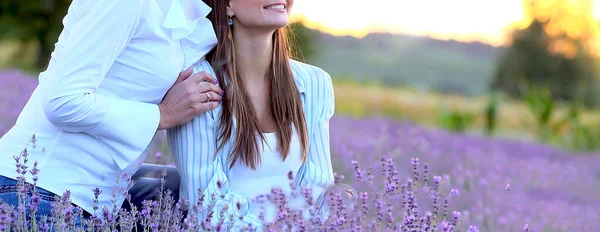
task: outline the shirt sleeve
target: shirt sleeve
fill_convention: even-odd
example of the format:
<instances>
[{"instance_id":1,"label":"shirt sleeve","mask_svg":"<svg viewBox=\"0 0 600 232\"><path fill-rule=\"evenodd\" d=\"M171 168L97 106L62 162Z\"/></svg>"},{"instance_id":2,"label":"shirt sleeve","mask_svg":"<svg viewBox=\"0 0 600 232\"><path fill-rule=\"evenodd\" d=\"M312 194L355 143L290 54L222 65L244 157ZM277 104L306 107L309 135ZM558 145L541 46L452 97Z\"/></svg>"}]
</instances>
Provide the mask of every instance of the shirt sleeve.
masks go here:
<instances>
[{"instance_id":1,"label":"shirt sleeve","mask_svg":"<svg viewBox=\"0 0 600 232\"><path fill-rule=\"evenodd\" d=\"M61 41L60 51L55 51L57 56L48 69L49 78L45 81L43 108L45 115L50 122L64 131L79 133L86 133L99 139L120 151L112 152L113 157L118 165L123 168L130 164L137 157L126 157L126 154L141 154L147 147L156 133L160 119L160 113L157 105L118 98L101 94L95 92L104 79L117 58L126 48L134 35L142 9L142 0L76 0L71 4L78 4L73 16L67 16L64 21L65 42Z\"/></svg>"},{"instance_id":2,"label":"shirt sleeve","mask_svg":"<svg viewBox=\"0 0 600 232\"><path fill-rule=\"evenodd\" d=\"M311 113L314 123L312 132L309 136L309 150L307 162L303 166L299 172L298 177L299 177L298 184L303 187L307 187L311 189L314 201L320 198L326 190L334 185L334 177L331 159L329 129L329 122L334 114L335 107L334 91L330 75L321 70L312 72L316 73L317 77L311 78L314 83L310 83L315 87L310 98L317 107L312 107Z\"/></svg>"}]
</instances>

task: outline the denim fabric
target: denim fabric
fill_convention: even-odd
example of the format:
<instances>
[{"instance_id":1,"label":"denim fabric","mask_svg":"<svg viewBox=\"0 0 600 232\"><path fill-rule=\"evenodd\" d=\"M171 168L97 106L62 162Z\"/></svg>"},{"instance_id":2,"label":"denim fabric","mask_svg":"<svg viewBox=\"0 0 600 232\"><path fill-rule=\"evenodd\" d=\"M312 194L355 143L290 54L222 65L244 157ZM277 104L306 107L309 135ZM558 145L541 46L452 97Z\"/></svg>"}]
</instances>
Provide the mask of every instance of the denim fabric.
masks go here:
<instances>
[{"instance_id":1,"label":"denim fabric","mask_svg":"<svg viewBox=\"0 0 600 232\"><path fill-rule=\"evenodd\" d=\"M17 181L13 179L2 176L0 176L0 202L2 202L12 206L16 210L17 210L19 199L17 188ZM56 195L44 189L38 187L36 189L37 193L40 198L36 213L36 220L39 221L44 215L47 216L48 223L51 219L50 217L52 214L52 205L55 200ZM31 202L31 193L28 193L25 200L26 202L26 214L27 220L31 220L31 212L29 206ZM83 219L81 218L77 218L74 220L76 228L77 227L81 226ZM84 213L84 217L90 214Z\"/></svg>"},{"instance_id":2,"label":"denim fabric","mask_svg":"<svg viewBox=\"0 0 600 232\"><path fill-rule=\"evenodd\" d=\"M135 206L137 211L141 211L143 207L143 201L147 200L152 201L158 201L161 195L160 190L162 185L161 180L161 175L165 166L161 165L149 164L144 163L136 173L132 177L134 184L128 192L131 196L131 203ZM167 167L167 172L165 179L164 190L170 189L172 192L171 196L173 197L175 202L179 201L180 176L178 170L174 167ZM132 206L126 200L121 207L127 211L132 211ZM137 225L137 231L144 231L143 227L139 222ZM187 213L183 214L187 216Z\"/></svg>"},{"instance_id":3,"label":"denim fabric","mask_svg":"<svg viewBox=\"0 0 600 232\"><path fill-rule=\"evenodd\" d=\"M0 198L3 202L13 206L16 208L18 206L18 202L17 181L6 177L0 176ZM52 207L51 205L56 195L52 193L40 188L36 188L37 192L40 197L40 202L39 202L36 215L50 215ZM26 205L30 204L31 200L31 195L29 194L26 199ZM29 209L26 210L29 211Z\"/></svg>"},{"instance_id":4,"label":"denim fabric","mask_svg":"<svg viewBox=\"0 0 600 232\"><path fill-rule=\"evenodd\" d=\"M144 164L135 174L132 178L135 184L129 191L132 197L131 202L136 206L138 211L142 209L142 202L145 200L158 200L160 195L161 181L160 176L165 166L148 164ZM13 179L2 176L0 176L0 202L12 205L16 211L18 203L17 181ZM40 200L35 217L39 221L45 214L50 222L52 210L52 204L56 195L40 187L36 188ZM178 171L175 167L167 167L166 182L164 188L172 190L172 195L175 201L179 201L179 193L180 177ZM75 221L75 226L80 227L84 219L88 219L91 215L84 211L83 218L77 218ZM132 207L125 201L122 206L124 210L130 211ZM31 204L31 193L26 198L26 205ZM26 216L29 221L30 218L30 211L28 207L26 209ZM142 229L139 224L137 229Z\"/></svg>"},{"instance_id":5,"label":"denim fabric","mask_svg":"<svg viewBox=\"0 0 600 232\"><path fill-rule=\"evenodd\" d=\"M141 210L143 205L143 201L147 200L156 201L160 198L161 193L160 191L162 183L161 182L161 176L164 168L166 167L167 171L163 188L165 192L167 189L171 190L171 195L176 203L179 199L180 183L181 177L176 167L144 163L132 177L134 184L128 192L131 196L131 203L137 207L137 210ZM128 201L125 201L121 207L127 210L131 210L131 207Z\"/></svg>"}]
</instances>

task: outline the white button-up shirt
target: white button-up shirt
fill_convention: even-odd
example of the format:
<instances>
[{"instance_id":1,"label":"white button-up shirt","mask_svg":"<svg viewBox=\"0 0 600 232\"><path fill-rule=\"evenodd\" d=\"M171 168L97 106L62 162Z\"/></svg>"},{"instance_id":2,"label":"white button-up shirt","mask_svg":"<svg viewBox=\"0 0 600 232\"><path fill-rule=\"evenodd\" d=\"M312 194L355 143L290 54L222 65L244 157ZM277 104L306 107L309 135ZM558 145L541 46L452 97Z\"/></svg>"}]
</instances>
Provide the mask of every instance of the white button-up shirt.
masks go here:
<instances>
[{"instance_id":1,"label":"white button-up shirt","mask_svg":"<svg viewBox=\"0 0 600 232\"><path fill-rule=\"evenodd\" d=\"M59 195L70 189L73 202L92 214L93 189L97 187L103 190L99 200L100 210L104 204L111 207L112 190L116 187L126 188L124 181L117 182L117 176L124 172L131 176L140 166L146 155L147 147L155 135L160 119L158 104L177 79L179 72L201 60L216 45L216 37L211 23L205 16L212 10L199 0L73 0L63 21L64 29L60 35L48 67L39 77L39 84L17 120L16 125L0 139L0 175L12 178L16 176L13 156L18 154L28 145L29 165L38 160L40 170L38 186ZM35 149L28 143L29 139L34 133L37 139ZM116 204L122 203L123 197L118 194Z\"/></svg>"}]
</instances>

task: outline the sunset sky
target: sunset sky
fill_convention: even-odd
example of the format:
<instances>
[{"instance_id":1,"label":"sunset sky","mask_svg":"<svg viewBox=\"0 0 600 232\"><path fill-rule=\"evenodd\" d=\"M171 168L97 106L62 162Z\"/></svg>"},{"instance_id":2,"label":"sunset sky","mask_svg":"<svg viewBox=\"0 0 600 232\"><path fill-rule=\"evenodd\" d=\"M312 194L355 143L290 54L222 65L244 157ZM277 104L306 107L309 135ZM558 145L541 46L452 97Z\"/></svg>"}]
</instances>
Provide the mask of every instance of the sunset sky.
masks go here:
<instances>
[{"instance_id":1,"label":"sunset sky","mask_svg":"<svg viewBox=\"0 0 600 232\"><path fill-rule=\"evenodd\" d=\"M294 0L293 15L295 19L302 17L308 19L307 25L312 28L316 28L337 35L352 35L361 37L372 31L426 35L443 39L454 39L464 41L478 40L495 45L500 45L504 42L507 29L511 24L526 21L523 12L522 0L422 0L418 1L410 0ZM600 17L600 0L595 0L594 10L596 17Z\"/></svg>"}]
</instances>

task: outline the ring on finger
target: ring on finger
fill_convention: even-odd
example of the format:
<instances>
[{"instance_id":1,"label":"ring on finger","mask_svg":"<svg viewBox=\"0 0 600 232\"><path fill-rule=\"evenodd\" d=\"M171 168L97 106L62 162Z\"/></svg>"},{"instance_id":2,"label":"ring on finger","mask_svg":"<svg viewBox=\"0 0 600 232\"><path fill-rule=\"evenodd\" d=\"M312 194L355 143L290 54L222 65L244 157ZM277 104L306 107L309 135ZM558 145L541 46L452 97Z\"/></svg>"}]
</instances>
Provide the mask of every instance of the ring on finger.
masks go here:
<instances>
[{"instance_id":1,"label":"ring on finger","mask_svg":"<svg viewBox=\"0 0 600 232\"><path fill-rule=\"evenodd\" d=\"M206 102L207 102L211 100L210 93L208 92L206 92L207 98Z\"/></svg>"}]
</instances>

